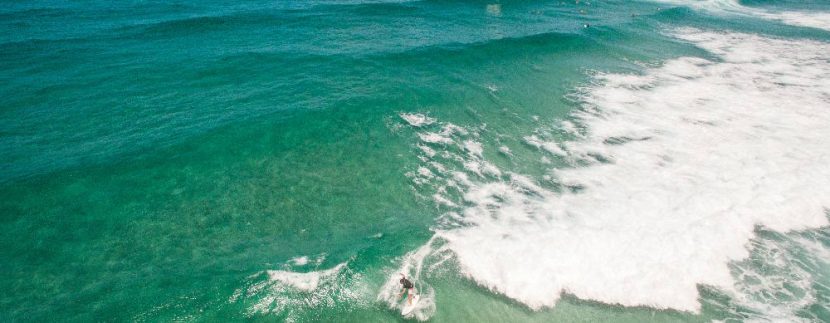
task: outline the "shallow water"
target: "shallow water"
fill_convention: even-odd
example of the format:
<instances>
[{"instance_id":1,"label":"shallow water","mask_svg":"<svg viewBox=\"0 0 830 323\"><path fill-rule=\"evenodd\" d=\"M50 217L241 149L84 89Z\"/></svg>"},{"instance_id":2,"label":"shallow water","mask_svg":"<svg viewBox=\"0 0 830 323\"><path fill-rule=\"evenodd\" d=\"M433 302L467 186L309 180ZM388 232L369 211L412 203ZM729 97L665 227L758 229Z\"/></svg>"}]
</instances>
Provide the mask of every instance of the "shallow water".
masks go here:
<instances>
[{"instance_id":1,"label":"shallow water","mask_svg":"<svg viewBox=\"0 0 830 323\"><path fill-rule=\"evenodd\" d=\"M444 321L619 321L623 322L784 321L830 321L830 199L830 6L824 1L545 2L341 1L222 3L67 3L48 1L10 4L0 9L0 284L0 318L9 321L172 321L395 321L405 319ZM412 275L423 299L412 317L399 316L397 273Z\"/></svg>"}]
</instances>

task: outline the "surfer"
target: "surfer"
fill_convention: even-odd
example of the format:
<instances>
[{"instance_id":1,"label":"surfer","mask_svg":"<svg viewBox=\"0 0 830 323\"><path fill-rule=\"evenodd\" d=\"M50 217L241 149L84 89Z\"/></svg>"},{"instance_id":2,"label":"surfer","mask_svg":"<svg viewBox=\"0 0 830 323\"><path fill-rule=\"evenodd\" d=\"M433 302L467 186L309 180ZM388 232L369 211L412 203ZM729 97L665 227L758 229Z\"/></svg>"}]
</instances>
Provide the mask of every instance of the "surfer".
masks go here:
<instances>
[{"instance_id":1,"label":"surfer","mask_svg":"<svg viewBox=\"0 0 830 323\"><path fill-rule=\"evenodd\" d=\"M413 293L415 293L414 288L414 284L406 278L404 274L402 272L401 275L400 283L403 285L403 289L399 295L398 298L400 298L403 294L405 291L407 294L407 298L409 305L410 303L411 306L412 302Z\"/></svg>"}]
</instances>

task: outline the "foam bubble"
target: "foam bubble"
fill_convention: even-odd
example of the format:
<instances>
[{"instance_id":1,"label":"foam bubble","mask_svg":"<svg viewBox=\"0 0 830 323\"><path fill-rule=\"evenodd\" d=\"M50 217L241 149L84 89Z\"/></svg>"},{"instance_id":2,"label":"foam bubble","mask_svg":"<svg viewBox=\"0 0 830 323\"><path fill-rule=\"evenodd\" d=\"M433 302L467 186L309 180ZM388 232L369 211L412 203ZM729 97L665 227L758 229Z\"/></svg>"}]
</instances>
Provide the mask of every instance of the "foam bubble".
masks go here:
<instances>
[{"instance_id":1,"label":"foam bubble","mask_svg":"<svg viewBox=\"0 0 830 323\"><path fill-rule=\"evenodd\" d=\"M271 282L280 282L301 291L312 291L317 289L320 283L321 278L334 275L340 271L345 265L345 263L341 263L333 268L322 271L314 271L303 273L279 270L267 270L266 272Z\"/></svg>"},{"instance_id":2,"label":"foam bubble","mask_svg":"<svg viewBox=\"0 0 830 323\"><path fill-rule=\"evenodd\" d=\"M361 279L360 275L355 274L348 270L347 263L342 263L325 270L302 272L297 272L285 270L266 270L250 276L245 286L238 288L229 299L231 303L242 302L248 306L247 316L254 315L258 313L268 313L280 315L287 321L294 321L300 319L303 314L311 309L325 307L330 307L339 302L345 302L362 304L366 296L367 289Z\"/></svg>"},{"instance_id":3,"label":"foam bubble","mask_svg":"<svg viewBox=\"0 0 830 323\"><path fill-rule=\"evenodd\" d=\"M542 140L535 135L527 136L523 138L527 144L531 145L538 148L542 149L553 154L562 156L566 156L568 154L555 142Z\"/></svg>"},{"instance_id":4,"label":"foam bubble","mask_svg":"<svg viewBox=\"0 0 830 323\"><path fill-rule=\"evenodd\" d=\"M418 174L424 177L429 178L433 177L434 176L433 174L428 168L424 167L419 167L418 170Z\"/></svg>"},{"instance_id":5,"label":"foam bubble","mask_svg":"<svg viewBox=\"0 0 830 323\"><path fill-rule=\"evenodd\" d=\"M306 256L299 256L301 257L296 257L289 260L289 264L290 263L297 266L303 266L309 263L309 258Z\"/></svg>"},{"instance_id":6,"label":"foam bubble","mask_svg":"<svg viewBox=\"0 0 830 323\"><path fill-rule=\"evenodd\" d=\"M470 140L466 140L464 143L464 147L467 152L473 155L478 157L482 157L483 149L481 143Z\"/></svg>"},{"instance_id":7,"label":"foam bubble","mask_svg":"<svg viewBox=\"0 0 830 323\"><path fill-rule=\"evenodd\" d=\"M422 114L412 113L401 113L398 115L411 126L416 127L420 127L429 125L435 122L435 119Z\"/></svg>"},{"instance_id":8,"label":"foam bubble","mask_svg":"<svg viewBox=\"0 0 830 323\"><path fill-rule=\"evenodd\" d=\"M817 256L822 253L802 253L803 249L796 234L795 237L767 233L752 241L753 250L752 254L748 259L735 263L732 267L736 281L735 285L737 291L733 296L735 302L761 315L749 313L749 319L756 321L809 322L809 320L795 315L802 309L817 302L816 290L811 287L817 281L806 263L822 262L824 266L828 265ZM764 266L757 266L761 262Z\"/></svg>"},{"instance_id":9,"label":"foam bubble","mask_svg":"<svg viewBox=\"0 0 830 323\"><path fill-rule=\"evenodd\" d=\"M426 132L428 133L423 133L419 134L420 139L425 143L436 144L452 144L452 139L445 135L431 132Z\"/></svg>"}]
</instances>

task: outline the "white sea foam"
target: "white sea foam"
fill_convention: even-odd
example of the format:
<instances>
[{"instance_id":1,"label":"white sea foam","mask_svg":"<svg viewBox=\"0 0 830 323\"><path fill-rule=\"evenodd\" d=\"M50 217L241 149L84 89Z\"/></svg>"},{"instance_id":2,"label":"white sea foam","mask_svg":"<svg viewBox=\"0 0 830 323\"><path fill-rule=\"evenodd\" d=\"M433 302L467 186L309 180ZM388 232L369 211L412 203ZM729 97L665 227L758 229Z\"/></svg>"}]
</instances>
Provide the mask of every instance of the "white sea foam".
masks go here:
<instances>
[{"instance_id":1,"label":"white sea foam","mask_svg":"<svg viewBox=\"0 0 830 323\"><path fill-rule=\"evenodd\" d=\"M446 261L446 249L441 247L435 247L436 239L433 238L420 248L404 256L400 267L389 273L387 280L381 288L376 298L380 302L384 303L391 309L400 310L402 306L401 295L400 293L402 289L399 280L402 274L415 283L415 288L420 296L420 299L416 307L408 317L417 319L423 321L434 315L436 308L434 290L428 285L424 283L426 273L423 271L425 262L430 255L439 255L439 261Z\"/></svg>"},{"instance_id":2,"label":"white sea foam","mask_svg":"<svg viewBox=\"0 0 830 323\"><path fill-rule=\"evenodd\" d=\"M483 149L481 143L470 140L468 140L464 142L464 147L467 152L473 155L478 157L482 157Z\"/></svg>"},{"instance_id":3,"label":"white sea foam","mask_svg":"<svg viewBox=\"0 0 830 323\"><path fill-rule=\"evenodd\" d=\"M553 154L562 156L566 156L568 154L555 142L542 140L533 134L532 136L527 136L523 138L528 144L533 146L544 150Z\"/></svg>"},{"instance_id":4,"label":"white sea foam","mask_svg":"<svg viewBox=\"0 0 830 323\"><path fill-rule=\"evenodd\" d=\"M280 282L301 291L312 291L317 289L320 283L321 278L332 276L340 271L345 266L345 262L330 269L322 271L313 271L304 273L278 270L270 270L266 271L270 281L275 282Z\"/></svg>"},{"instance_id":5,"label":"white sea foam","mask_svg":"<svg viewBox=\"0 0 830 323\"><path fill-rule=\"evenodd\" d=\"M429 157L434 157L436 153L433 149L427 146L423 145L419 145L418 148Z\"/></svg>"},{"instance_id":6,"label":"white sea foam","mask_svg":"<svg viewBox=\"0 0 830 323\"><path fill-rule=\"evenodd\" d=\"M822 29L826 30L830 30L830 13L826 12L815 12L793 11L786 12L774 13L768 12L760 14L770 18L779 20L786 24Z\"/></svg>"},{"instance_id":7,"label":"white sea foam","mask_svg":"<svg viewBox=\"0 0 830 323\"><path fill-rule=\"evenodd\" d=\"M748 320L762 322L776 321L785 322L810 322L811 320L794 315L802 309L816 303L818 299L814 284L822 285L814 276L816 266L827 267L830 259L821 257L822 253L826 253L827 249L811 250L816 252L805 252L803 242L799 235L770 237L771 233L753 240L752 245L753 252L749 259L734 263L733 270L736 281L735 285L737 292L732 296L735 302L761 315L750 313ZM811 321L820 321L817 317ZM763 262L763 266L757 265Z\"/></svg>"},{"instance_id":8,"label":"white sea foam","mask_svg":"<svg viewBox=\"0 0 830 323\"><path fill-rule=\"evenodd\" d=\"M452 144L452 139L445 135L438 133L429 132L427 133L418 134L421 140L426 143L435 144Z\"/></svg>"},{"instance_id":9,"label":"white sea foam","mask_svg":"<svg viewBox=\"0 0 830 323\"><path fill-rule=\"evenodd\" d=\"M288 262L294 265L301 266L303 266L309 263L309 258L306 256L301 256L293 258Z\"/></svg>"},{"instance_id":10,"label":"white sea foam","mask_svg":"<svg viewBox=\"0 0 830 323\"><path fill-rule=\"evenodd\" d=\"M596 84L582 90L583 107L572 120L585 130L576 141L559 143L528 136L524 140L533 146L555 145L574 159L574 167L552 170L550 179L566 186L562 192L546 189L529 177L503 171L496 177L467 176L479 172L467 165L487 163L479 154L464 153L466 138L449 138L445 151L430 159L431 164L441 158L451 175L429 179L437 187L453 187L464 193L460 196L436 193L460 208L444 217L436 231L436 239L444 243L440 249L452 251L463 274L485 287L537 309L555 304L563 291L581 298L632 306L642 305L696 312L700 310L698 287L705 284L732 294L746 295L752 291L730 271L730 264L749 257L749 244L758 225L780 232L826 226L830 188L830 44L815 41L774 39L750 34L710 32L688 29L675 32L678 38L689 41L720 57L718 61L688 57L671 60L640 75L598 74ZM793 308L815 300L808 295L790 302ZM774 317L786 317L786 310ZM752 297L737 298L749 302Z\"/></svg>"},{"instance_id":11,"label":"white sea foam","mask_svg":"<svg viewBox=\"0 0 830 323\"><path fill-rule=\"evenodd\" d=\"M316 256L313 260L308 256L298 256L289 260L286 264L293 266L305 266L311 263L316 265L320 265L324 261L326 257L325 253Z\"/></svg>"},{"instance_id":12,"label":"white sea foam","mask_svg":"<svg viewBox=\"0 0 830 323\"><path fill-rule=\"evenodd\" d=\"M235 291L228 301L232 303L241 301L250 304L247 315L253 315L259 313L269 313L281 315L287 321L293 321L301 314L309 309L332 306L338 302L362 303L368 290L363 284L360 275L354 274L349 271L345 262L325 270L302 272L297 272L286 270L268 270L260 272L249 277L249 283Z\"/></svg>"},{"instance_id":13,"label":"white sea foam","mask_svg":"<svg viewBox=\"0 0 830 323\"><path fill-rule=\"evenodd\" d=\"M420 127L429 125L435 122L435 119L422 114L412 113L399 113L400 117L406 121L410 125L416 127Z\"/></svg>"},{"instance_id":14,"label":"white sea foam","mask_svg":"<svg viewBox=\"0 0 830 323\"><path fill-rule=\"evenodd\" d=\"M424 167L419 167L418 172L418 174L424 177L429 178L433 177L434 176L433 174L428 168Z\"/></svg>"},{"instance_id":15,"label":"white sea foam","mask_svg":"<svg viewBox=\"0 0 830 323\"><path fill-rule=\"evenodd\" d=\"M741 5L738 0L656 0L660 2L688 6L696 9L718 14L743 15L755 16L760 18L778 21L789 25L816 28L819 29L830 30L830 12L825 12L815 11L811 12L805 11L776 11L758 8L748 7Z\"/></svg>"}]
</instances>

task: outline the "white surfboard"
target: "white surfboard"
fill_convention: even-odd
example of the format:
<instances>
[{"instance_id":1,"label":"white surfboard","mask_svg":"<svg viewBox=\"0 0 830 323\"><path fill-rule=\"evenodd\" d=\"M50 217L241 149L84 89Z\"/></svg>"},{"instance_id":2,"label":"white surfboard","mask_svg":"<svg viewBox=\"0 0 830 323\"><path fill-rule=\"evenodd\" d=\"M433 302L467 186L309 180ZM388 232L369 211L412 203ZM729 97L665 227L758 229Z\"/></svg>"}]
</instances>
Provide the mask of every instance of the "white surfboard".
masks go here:
<instances>
[{"instance_id":1,"label":"white surfboard","mask_svg":"<svg viewBox=\"0 0 830 323\"><path fill-rule=\"evenodd\" d=\"M416 307L420 299L420 295L416 294L416 295L412 297L412 301L410 305L407 299L404 299L404 305L401 312L402 315L405 316L411 313Z\"/></svg>"}]
</instances>

